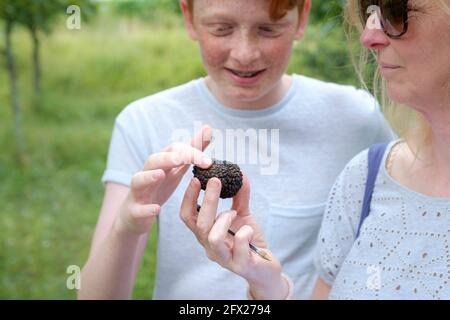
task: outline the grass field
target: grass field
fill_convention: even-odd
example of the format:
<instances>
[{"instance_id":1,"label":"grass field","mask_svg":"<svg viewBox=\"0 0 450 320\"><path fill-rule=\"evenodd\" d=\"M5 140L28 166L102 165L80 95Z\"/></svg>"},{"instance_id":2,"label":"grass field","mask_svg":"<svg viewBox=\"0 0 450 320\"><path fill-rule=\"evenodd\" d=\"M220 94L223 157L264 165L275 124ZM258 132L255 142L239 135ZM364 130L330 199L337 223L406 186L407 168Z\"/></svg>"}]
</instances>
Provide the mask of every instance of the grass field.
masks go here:
<instances>
[{"instance_id":1,"label":"grass field","mask_svg":"<svg viewBox=\"0 0 450 320\"><path fill-rule=\"evenodd\" d=\"M31 92L31 54L28 34L19 29L14 36L14 48L17 58L20 100L22 107L27 146L27 162L23 167L17 164L7 77L3 60L0 66L0 231L0 299L74 299L77 293L66 288L66 268L70 265L83 266L87 258L90 243L103 196L103 187L100 181L105 165L108 145L115 116L131 101L200 76L204 74L196 45L190 41L181 26L161 27L139 23L119 22L84 24L81 31L68 31L61 24L51 36L44 36L42 50L44 79L41 103L37 106ZM310 27L304 41L295 47L289 71L344 83L354 83L353 72L346 54L346 47L340 29L324 35L319 27ZM154 280L156 232L153 232L133 294L134 299L151 299Z\"/></svg>"}]
</instances>

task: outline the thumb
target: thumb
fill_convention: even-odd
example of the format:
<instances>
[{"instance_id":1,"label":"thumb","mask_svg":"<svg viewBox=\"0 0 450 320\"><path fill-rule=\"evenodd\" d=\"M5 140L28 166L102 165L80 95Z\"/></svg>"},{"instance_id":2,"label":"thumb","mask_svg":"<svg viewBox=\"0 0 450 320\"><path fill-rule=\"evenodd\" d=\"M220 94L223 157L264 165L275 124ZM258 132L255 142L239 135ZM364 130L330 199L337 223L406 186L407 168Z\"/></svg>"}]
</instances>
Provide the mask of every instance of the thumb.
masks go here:
<instances>
[{"instance_id":1,"label":"thumb","mask_svg":"<svg viewBox=\"0 0 450 320\"><path fill-rule=\"evenodd\" d=\"M250 215L249 203L250 199L250 185L249 180L246 174L244 172L243 174L243 183L241 188L237 194L233 197L232 205L232 209L237 211L238 215L241 216L245 216Z\"/></svg>"}]
</instances>

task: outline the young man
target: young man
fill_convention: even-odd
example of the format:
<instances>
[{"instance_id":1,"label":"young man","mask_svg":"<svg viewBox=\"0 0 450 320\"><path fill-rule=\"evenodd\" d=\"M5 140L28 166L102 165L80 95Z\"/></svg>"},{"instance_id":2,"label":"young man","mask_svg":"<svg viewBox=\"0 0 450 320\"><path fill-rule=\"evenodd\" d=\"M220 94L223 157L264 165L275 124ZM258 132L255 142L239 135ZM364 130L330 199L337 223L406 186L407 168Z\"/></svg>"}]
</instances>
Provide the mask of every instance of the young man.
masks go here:
<instances>
[{"instance_id":1,"label":"young man","mask_svg":"<svg viewBox=\"0 0 450 320\"><path fill-rule=\"evenodd\" d=\"M253 0L218 1L214 0L180 0L189 36L199 44L203 61L208 76L137 101L128 106L117 118L109 151L108 165L102 180L106 183L106 191L89 258L82 272L80 298L129 298L151 226L158 216L158 248L155 299L245 299L246 282L209 261L194 237L179 217L180 204L191 175L186 173L192 163L207 168L211 163L211 157L237 162L252 182L252 190L250 206L260 224L264 226L270 248L280 259L286 272L302 290L296 296L309 299L316 278L312 258L313 251L327 196L333 182L348 160L371 144L392 139L391 132L370 94L351 87L327 83L297 75L289 76L286 72L294 41L301 39L307 25L311 1ZM174 143L194 131L198 131L190 143ZM221 208L228 208L231 201L222 201Z\"/></svg>"}]
</instances>

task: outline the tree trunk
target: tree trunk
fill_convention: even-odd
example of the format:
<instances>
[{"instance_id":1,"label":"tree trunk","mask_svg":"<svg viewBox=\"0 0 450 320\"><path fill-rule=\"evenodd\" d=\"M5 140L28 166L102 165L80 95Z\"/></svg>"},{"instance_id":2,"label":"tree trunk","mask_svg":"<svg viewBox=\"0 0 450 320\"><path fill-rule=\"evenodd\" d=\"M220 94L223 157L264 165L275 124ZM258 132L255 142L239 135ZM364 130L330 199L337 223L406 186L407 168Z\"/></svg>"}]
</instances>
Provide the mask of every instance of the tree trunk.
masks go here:
<instances>
[{"instance_id":1,"label":"tree trunk","mask_svg":"<svg viewBox=\"0 0 450 320\"><path fill-rule=\"evenodd\" d=\"M12 43L11 39L13 27L13 21L6 21L5 26L5 41L6 49L5 47L6 54L7 66L10 83L11 107L12 107L14 122L14 129L19 160L23 163L25 159L26 155L26 145L22 125L22 115L21 108L19 102L17 86L17 77L14 57L12 47Z\"/></svg>"},{"instance_id":2,"label":"tree trunk","mask_svg":"<svg viewBox=\"0 0 450 320\"><path fill-rule=\"evenodd\" d=\"M40 54L40 41L38 35L38 31L35 27L31 27L30 30L33 42L33 69L34 73L33 77L34 81L34 92L36 97L39 97L41 92L41 75Z\"/></svg>"}]
</instances>

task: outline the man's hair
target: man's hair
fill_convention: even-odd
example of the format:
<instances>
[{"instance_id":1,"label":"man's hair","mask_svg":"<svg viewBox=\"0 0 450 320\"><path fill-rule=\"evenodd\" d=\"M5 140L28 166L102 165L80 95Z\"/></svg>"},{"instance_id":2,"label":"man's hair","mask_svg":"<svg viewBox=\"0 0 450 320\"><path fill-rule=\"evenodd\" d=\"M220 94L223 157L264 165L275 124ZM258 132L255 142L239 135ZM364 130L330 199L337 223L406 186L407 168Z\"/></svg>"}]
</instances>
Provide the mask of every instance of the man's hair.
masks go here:
<instances>
[{"instance_id":1,"label":"man's hair","mask_svg":"<svg viewBox=\"0 0 450 320\"><path fill-rule=\"evenodd\" d=\"M303 9L305 0L269 0L269 15L272 20L276 21L282 18L286 15L288 11L296 7L297 6L300 13ZM193 13L193 8L194 0L187 0L188 7L190 12Z\"/></svg>"}]
</instances>

